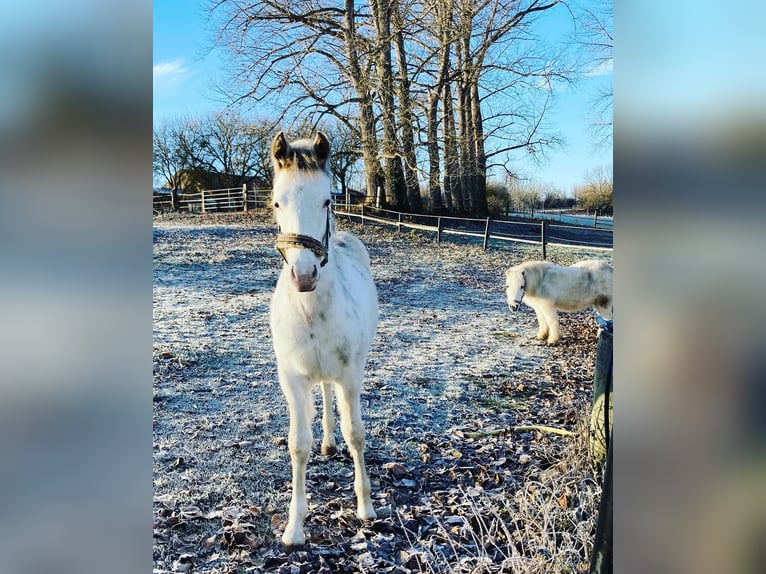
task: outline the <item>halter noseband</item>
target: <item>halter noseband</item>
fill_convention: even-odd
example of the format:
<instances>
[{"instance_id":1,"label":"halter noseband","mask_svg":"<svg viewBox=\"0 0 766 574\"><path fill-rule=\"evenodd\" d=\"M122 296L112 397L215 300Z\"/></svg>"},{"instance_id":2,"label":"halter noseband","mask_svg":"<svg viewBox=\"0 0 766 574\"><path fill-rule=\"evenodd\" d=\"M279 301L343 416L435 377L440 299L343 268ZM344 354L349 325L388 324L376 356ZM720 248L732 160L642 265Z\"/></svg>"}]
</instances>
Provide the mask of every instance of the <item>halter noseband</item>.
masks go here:
<instances>
[{"instance_id":1,"label":"halter noseband","mask_svg":"<svg viewBox=\"0 0 766 574\"><path fill-rule=\"evenodd\" d=\"M304 248L309 249L321 258L320 267L325 266L328 260L330 229L330 208L328 205L327 209L326 228L322 242L310 236L293 233L278 233L276 240L275 247L278 250L285 262L288 262L284 251L289 248Z\"/></svg>"},{"instance_id":2,"label":"halter noseband","mask_svg":"<svg viewBox=\"0 0 766 574\"><path fill-rule=\"evenodd\" d=\"M522 301L525 294L525 288L526 278L525 273L526 272L522 271L522 283L520 287L517 292L517 295L520 294L520 296L514 298L514 310L518 308Z\"/></svg>"}]
</instances>

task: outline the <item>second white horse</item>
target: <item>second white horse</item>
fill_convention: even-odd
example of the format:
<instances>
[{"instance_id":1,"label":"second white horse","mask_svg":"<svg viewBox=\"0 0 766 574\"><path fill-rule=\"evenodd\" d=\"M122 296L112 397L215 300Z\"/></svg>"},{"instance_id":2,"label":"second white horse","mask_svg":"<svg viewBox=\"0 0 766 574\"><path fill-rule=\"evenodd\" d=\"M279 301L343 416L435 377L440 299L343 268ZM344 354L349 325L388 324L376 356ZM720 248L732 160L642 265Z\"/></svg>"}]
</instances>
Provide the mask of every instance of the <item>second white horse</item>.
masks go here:
<instances>
[{"instance_id":1,"label":"second white horse","mask_svg":"<svg viewBox=\"0 0 766 574\"><path fill-rule=\"evenodd\" d=\"M564 267L545 261L527 261L506 270L506 292L509 308L515 312L522 302L532 308L536 314L539 327L536 338L547 341L549 345L556 344L560 338L558 311L578 311L592 306L605 320L612 320L613 292L612 281L613 269L607 262L600 260L586 260Z\"/></svg>"}]
</instances>

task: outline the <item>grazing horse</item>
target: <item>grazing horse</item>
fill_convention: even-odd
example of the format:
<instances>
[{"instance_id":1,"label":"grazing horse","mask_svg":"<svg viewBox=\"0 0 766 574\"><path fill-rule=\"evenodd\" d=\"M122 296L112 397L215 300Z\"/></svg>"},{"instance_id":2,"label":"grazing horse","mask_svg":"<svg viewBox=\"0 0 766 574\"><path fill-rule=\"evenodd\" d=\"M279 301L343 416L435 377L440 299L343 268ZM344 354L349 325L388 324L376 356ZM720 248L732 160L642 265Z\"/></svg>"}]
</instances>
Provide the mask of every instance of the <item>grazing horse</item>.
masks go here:
<instances>
[{"instance_id":1,"label":"grazing horse","mask_svg":"<svg viewBox=\"0 0 766 574\"><path fill-rule=\"evenodd\" d=\"M556 344L560 339L558 311L577 311L593 306L604 319L611 320L613 299L612 282L613 268L606 262L599 260L588 260L579 262L567 267L558 266L550 262L542 261L528 261L506 270L506 292L509 308L515 312L523 302L535 310L539 326L536 339L546 339L549 345Z\"/></svg>"},{"instance_id":2,"label":"grazing horse","mask_svg":"<svg viewBox=\"0 0 766 574\"><path fill-rule=\"evenodd\" d=\"M315 138L288 142L281 131L272 142L271 157L274 169L273 190L273 208L279 231L275 245L284 262L271 303L271 328L280 385L288 403L290 418L288 443L292 466L292 494L287 525L281 541L288 546L304 545L306 539L303 526L307 510L305 474L312 443L312 422L314 414L313 386L320 383L323 397L322 440L321 452L328 455L335 451L333 400L333 383L337 399L341 430L354 462L357 515L362 519L377 518L370 497L370 483L364 460L365 438L360 406L360 396L366 359L377 328L378 316L377 292L370 272L368 252L360 240L348 233L335 231L331 203L331 183L329 175L330 145L325 135L318 131Z\"/></svg>"}]
</instances>

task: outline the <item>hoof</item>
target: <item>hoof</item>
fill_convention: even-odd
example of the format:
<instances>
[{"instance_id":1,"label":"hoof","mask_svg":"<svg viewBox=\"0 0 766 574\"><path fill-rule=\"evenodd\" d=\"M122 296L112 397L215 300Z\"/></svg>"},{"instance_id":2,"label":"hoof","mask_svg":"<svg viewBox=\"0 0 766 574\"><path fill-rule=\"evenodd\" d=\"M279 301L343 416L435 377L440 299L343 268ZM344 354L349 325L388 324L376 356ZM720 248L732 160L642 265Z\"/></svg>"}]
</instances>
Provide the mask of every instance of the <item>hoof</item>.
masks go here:
<instances>
[{"instance_id":1,"label":"hoof","mask_svg":"<svg viewBox=\"0 0 766 574\"><path fill-rule=\"evenodd\" d=\"M289 538L286 533L282 537L282 544L286 549L291 550L299 549L305 546L306 541L304 534L295 539Z\"/></svg>"},{"instance_id":2,"label":"hoof","mask_svg":"<svg viewBox=\"0 0 766 574\"><path fill-rule=\"evenodd\" d=\"M306 542L306 538L302 528L292 527L289 524L282 536L282 543L285 547L290 548L303 547Z\"/></svg>"},{"instance_id":3,"label":"hoof","mask_svg":"<svg viewBox=\"0 0 766 574\"><path fill-rule=\"evenodd\" d=\"M332 445L322 445L320 451L322 455L329 456L336 454L337 450L336 446Z\"/></svg>"},{"instance_id":4,"label":"hoof","mask_svg":"<svg viewBox=\"0 0 766 574\"><path fill-rule=\"evenodd\" d=\"M360 519L365 520L371 521L376 519L377 515L374 509L371 504L366 508L359 507L357 511L357 515Z\"/></svg>"}]
</instances>

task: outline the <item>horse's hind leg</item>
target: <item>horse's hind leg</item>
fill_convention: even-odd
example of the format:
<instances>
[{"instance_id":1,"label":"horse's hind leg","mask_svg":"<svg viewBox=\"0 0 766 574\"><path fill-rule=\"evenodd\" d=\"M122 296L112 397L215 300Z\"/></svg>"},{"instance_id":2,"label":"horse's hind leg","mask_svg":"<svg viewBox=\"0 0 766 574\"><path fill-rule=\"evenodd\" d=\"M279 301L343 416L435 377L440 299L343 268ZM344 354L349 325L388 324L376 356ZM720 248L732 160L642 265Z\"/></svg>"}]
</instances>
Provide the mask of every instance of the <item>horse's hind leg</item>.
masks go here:
<instances>
[{"instance_id":1,"label":"horse's hind leg","mask_svg":"<svg viewBox=\"0 0 766 574\"><path fill-rule=\"evenodd\" d=\"M357 515L362 519L371 520L377 517L370 498L370 482L367 473L364 460L365 438L360 406L360 390L357 385L349 385L339 384L337 388L338 392L338 401L341 423L341 430L344 438L349 447L354 462L355 472L354 487L357 498Z\"/></svg>"},{"instance_id":2,"label":"horse's hind leg","mask_svg":"<svg viewBox=\"0 0 766 574\"><path fill-rule=\"evenodd\" d=\"M288 523L282 538L283 545L292 546L300 546L305 544L305 535L303 525L307 511L307 504L305 482L305 475L312 442L311 423L313 416L313 396L308 381L301 377L287 379L280 372L280 381L289 406L290 424L288 443L292 467L292 496L289 511Z\"/></svg>"},{"instance_id":3,"label":"horse's hind leg","mask_svg":"<svg viewBox=\"0 0 766 574\"><path fill-rule=\"evenodd\" d=\"M333 404L333 396L332 383L323 382L321 385L323 400L323 413L322 418L323 438L321 446L321 453L324 455L333 455L336 451L336 443L334 433L335 422Z\"/></svg>"},{"instance_id":4,"label":"horse's hind leg","mask_svg":"<svg viewBox=\"0 0 766 574\"><path fill-rule=\"evenodd\" d=\"M601 317L606 320L612 320L613 318L612 301L606 297L601 297L595 301L594 307Z\"/></svg>"}]
</instances>

